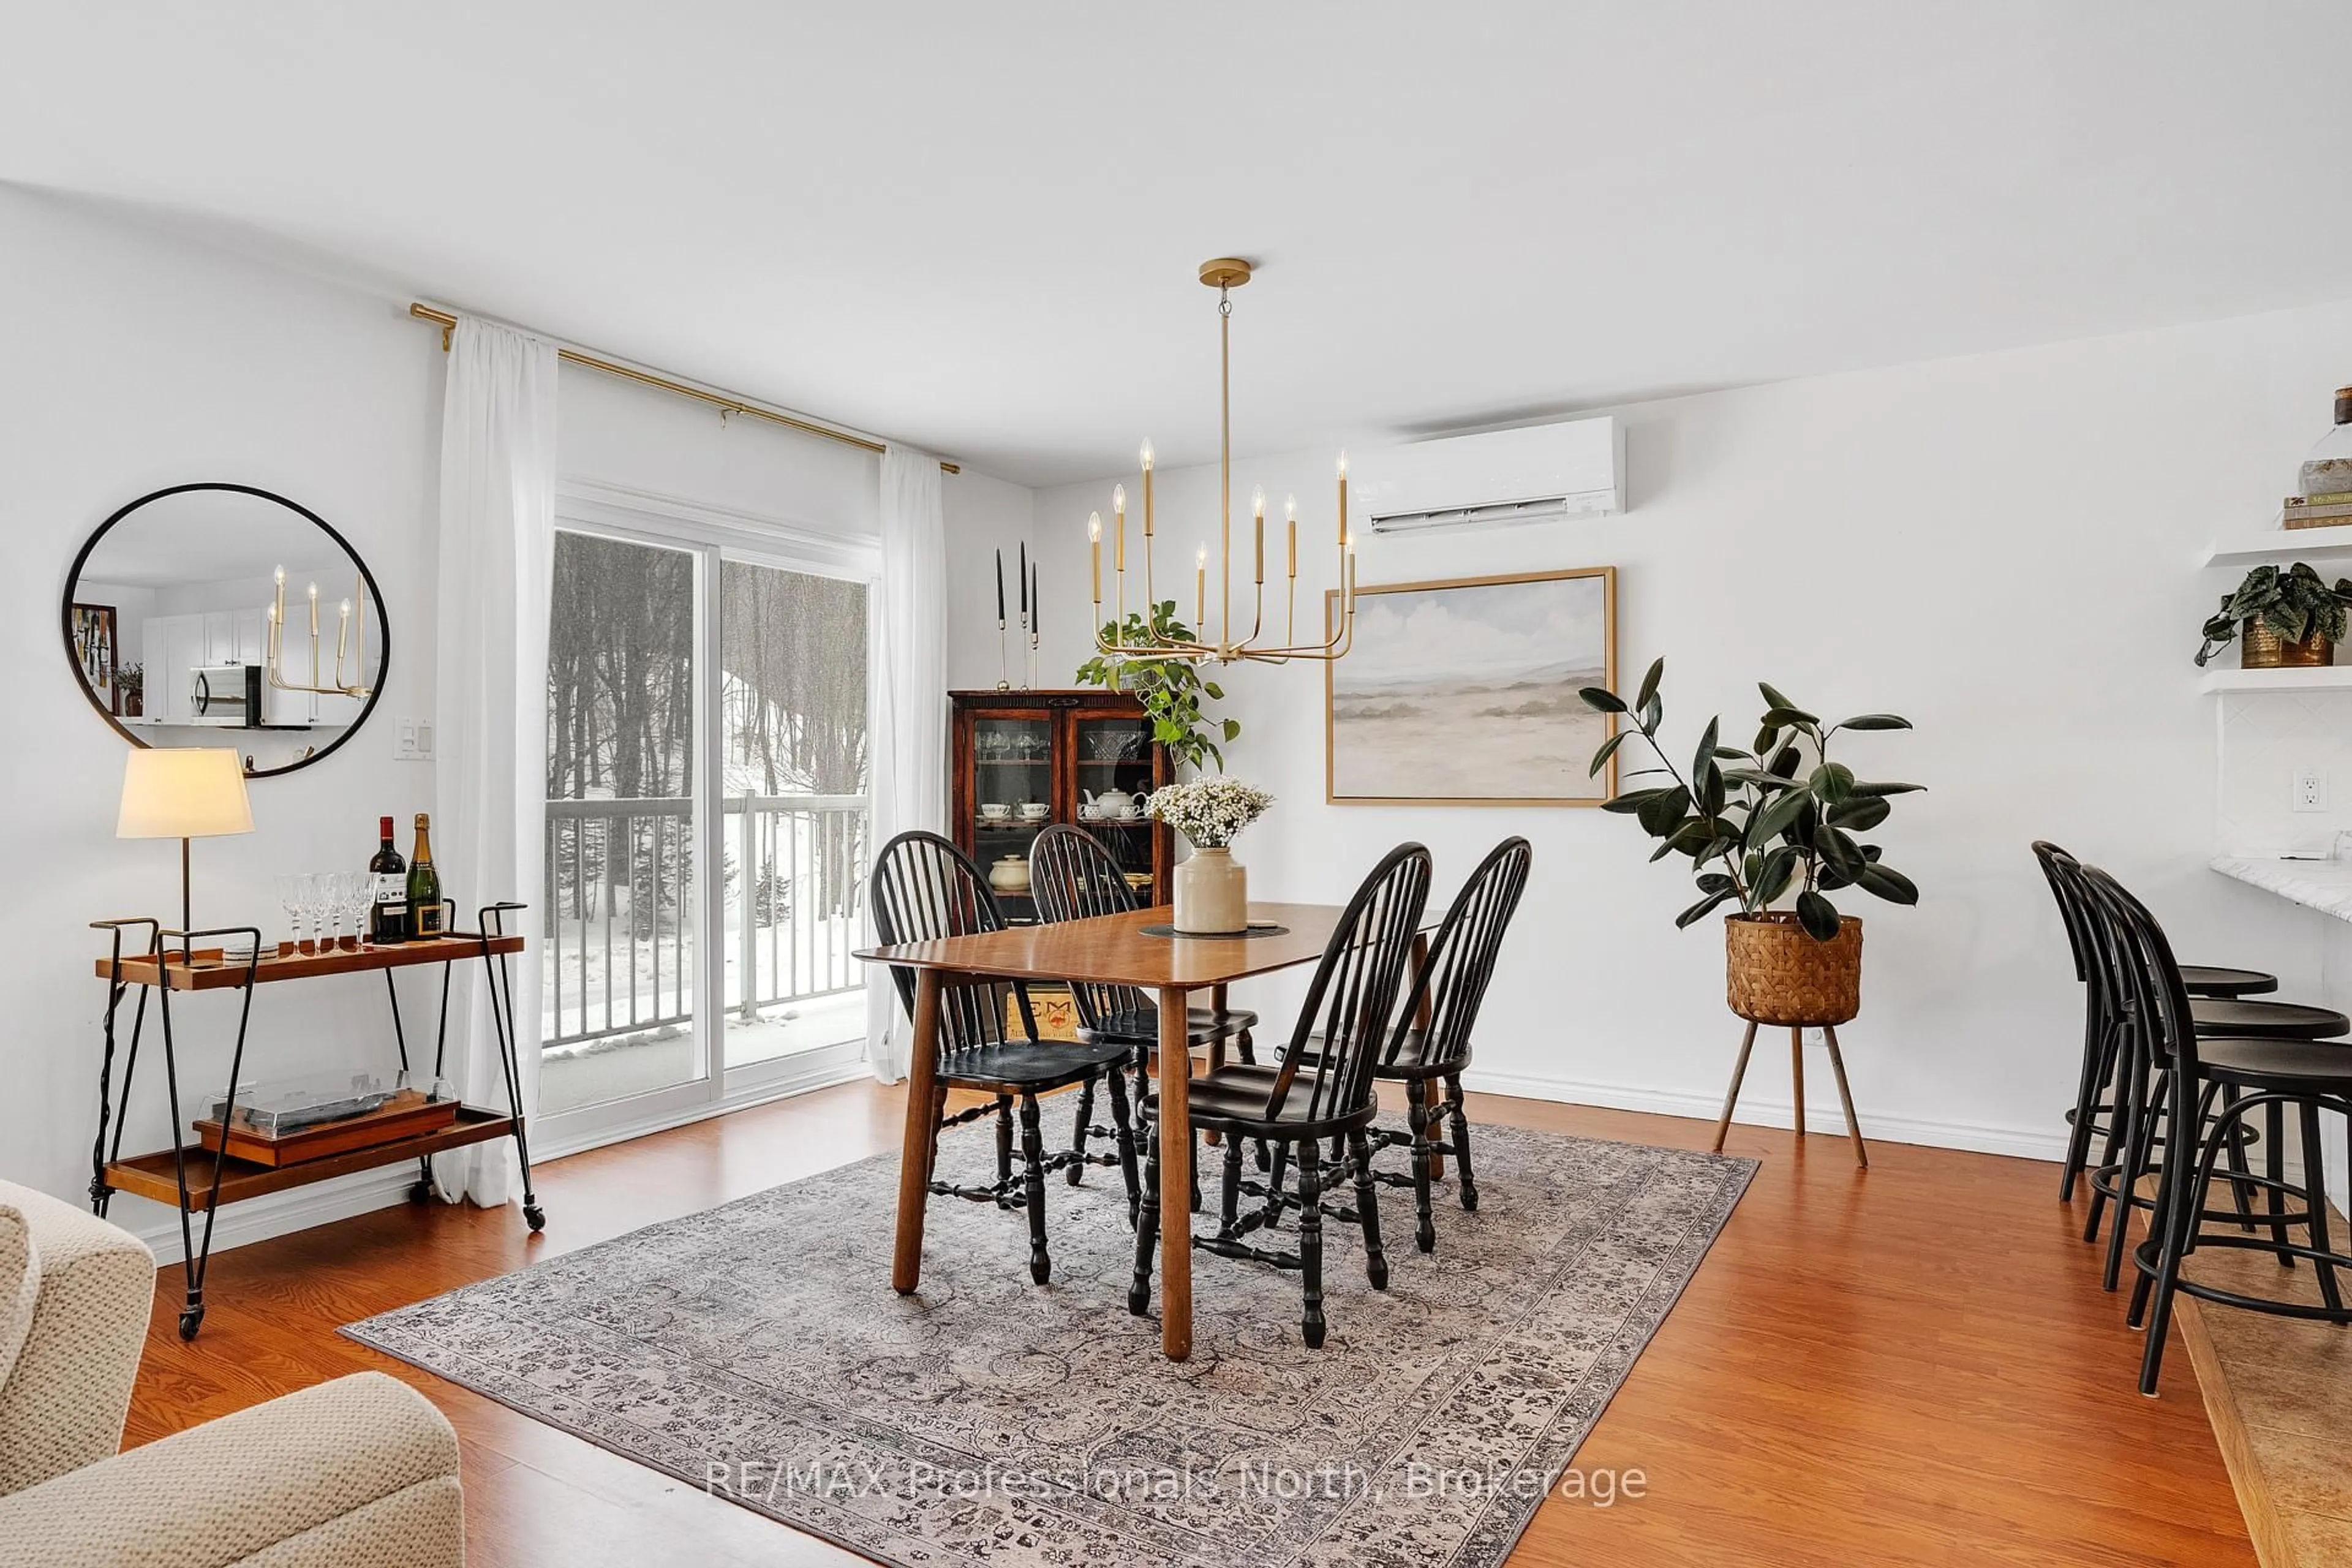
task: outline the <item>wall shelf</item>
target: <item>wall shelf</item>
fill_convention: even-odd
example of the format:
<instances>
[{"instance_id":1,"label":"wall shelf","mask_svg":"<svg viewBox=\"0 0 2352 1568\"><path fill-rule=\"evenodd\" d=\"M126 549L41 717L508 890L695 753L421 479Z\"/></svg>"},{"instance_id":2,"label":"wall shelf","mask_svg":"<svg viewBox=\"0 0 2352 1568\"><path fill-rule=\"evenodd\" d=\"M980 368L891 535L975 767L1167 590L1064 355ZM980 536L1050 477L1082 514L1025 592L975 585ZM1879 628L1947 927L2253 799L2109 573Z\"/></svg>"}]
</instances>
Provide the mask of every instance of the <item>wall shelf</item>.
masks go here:
<instances>
[{"instance_id":1,"label":"wall shelf","mask_svg":"<svg viewBox=\"0 0 2352 1568\"><path fill-rule=\"evenodd\" d=\"M2208 549L2203 564L2209 567L2254 565L2268 563L2288 563L2295 560L2352 562L2352 524L2297 530L2274 528L2218 542Z\"/></svg>"},{"instance_id":2,"label":"wall shelf","mask_svg":"<svg viewBox=\"0 0 2352 1568\"><path fill-rule=\"evenodd\" d=\"M2242 669L2232 668L2209 670L2201 679L2199 689L2201 692L2287 691L2329 689L2352 689L2352 664L2315 668Z\"/></svg>"}]
</instances>

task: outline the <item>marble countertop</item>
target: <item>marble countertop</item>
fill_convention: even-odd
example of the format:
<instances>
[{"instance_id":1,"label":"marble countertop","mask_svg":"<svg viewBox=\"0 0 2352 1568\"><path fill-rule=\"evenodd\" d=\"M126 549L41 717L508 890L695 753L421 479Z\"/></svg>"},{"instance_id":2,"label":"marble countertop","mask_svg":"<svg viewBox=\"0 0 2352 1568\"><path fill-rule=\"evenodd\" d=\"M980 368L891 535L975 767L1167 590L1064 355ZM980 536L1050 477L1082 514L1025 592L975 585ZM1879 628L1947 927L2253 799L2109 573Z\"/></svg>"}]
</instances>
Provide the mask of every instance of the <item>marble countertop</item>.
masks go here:
<instances>
[{"instance_id":1,"label":"marble countertop","mask_svg":"<svg viewBox=\"0 0 2352 1568\"><path fill-rule=\"evenodd\" d=\"M2289 860L2273 858L2220 856L2209 862L2212 870L2272 892L2288 900L2352 922L2352 861L2329 859Z\"/></svg>"}]
</instances>

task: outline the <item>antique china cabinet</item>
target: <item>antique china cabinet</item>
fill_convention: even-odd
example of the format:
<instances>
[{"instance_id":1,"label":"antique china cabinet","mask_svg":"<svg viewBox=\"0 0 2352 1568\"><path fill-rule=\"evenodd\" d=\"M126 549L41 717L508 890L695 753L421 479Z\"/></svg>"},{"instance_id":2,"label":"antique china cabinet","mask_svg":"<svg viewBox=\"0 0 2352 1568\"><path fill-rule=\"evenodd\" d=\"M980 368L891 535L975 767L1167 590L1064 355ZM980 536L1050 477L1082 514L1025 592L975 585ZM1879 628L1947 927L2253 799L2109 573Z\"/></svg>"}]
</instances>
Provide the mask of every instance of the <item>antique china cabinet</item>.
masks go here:
<instances>
[{"instance_id":1,"label":"antique china cabinet","mask_svg":"<svg viewBox=\"0 0 2352 1568\"><path fill-rule=\"evenodd\" d=\"M1139 701L1129 694L1085 689L953 691L950 814L954 840L986 874L1009 919L1018 923L1036 918L1027 882L1027 854L1039 831L1051 823L1078 824L1105 842L1125 869L1141 904L1168 902L1172 839L1167 827L1142 816L1142 798L1174 776L1166 754L1151 741L1151 726Z\"/></svg>"}]
</instances>

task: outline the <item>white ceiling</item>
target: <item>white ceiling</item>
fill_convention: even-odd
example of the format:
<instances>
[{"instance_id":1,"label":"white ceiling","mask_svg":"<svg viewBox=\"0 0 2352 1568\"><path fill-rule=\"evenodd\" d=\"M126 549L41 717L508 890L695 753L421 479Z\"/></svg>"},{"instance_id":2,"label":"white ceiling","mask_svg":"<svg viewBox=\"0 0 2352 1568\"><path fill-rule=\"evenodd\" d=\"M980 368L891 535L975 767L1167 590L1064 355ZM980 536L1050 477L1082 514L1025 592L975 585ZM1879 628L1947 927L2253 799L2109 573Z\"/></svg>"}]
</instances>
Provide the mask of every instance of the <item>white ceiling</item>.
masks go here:
<instances>
[{"instance_id":1,"label":"white ceiling","mask_svg":"<svg viewBox=\"0 0 2352 1568\"><path fill-rule=\"evenodd\" d=\"M417 0L364 7L283 0L108 6L6 0L0 178L102 195L331 258L383 282L939 450L1009 479L1039 484L1117 471L1148 434L1171 465L1214 455L1214 320L1195 264L1231 252L1263 264L1236 301L1236 443L1245 453L1505 421L1646 395L1927 358L2352 296L2351 98L2327 85L2352 51L2352 6L2336 0L2053 0L1928 5L1916 0L1614 0L1609 4L778 4Z\"/></svg>"}]
</instances>

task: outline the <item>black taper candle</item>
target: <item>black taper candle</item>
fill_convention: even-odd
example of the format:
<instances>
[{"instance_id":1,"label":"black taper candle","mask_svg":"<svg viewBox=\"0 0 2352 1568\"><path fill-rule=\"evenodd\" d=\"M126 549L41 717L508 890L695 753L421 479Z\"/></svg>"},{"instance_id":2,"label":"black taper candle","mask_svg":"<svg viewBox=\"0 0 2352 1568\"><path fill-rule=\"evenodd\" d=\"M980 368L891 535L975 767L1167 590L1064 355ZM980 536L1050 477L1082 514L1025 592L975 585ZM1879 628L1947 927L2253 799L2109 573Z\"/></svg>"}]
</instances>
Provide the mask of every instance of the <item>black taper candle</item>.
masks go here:
<instances>
[{"instance_id":1,"label":"black taper candle","mask_svg":"<svg viewBox=\"0 0 2352 1568\"><path fill-rule=\"evenodd\" d=\"M1030 629L1034 639L1037 632L1039 615L1042 609L1042 595L1037 579L1038 568L1034 565L1030 569Z\"/></svg>"},{"instance_id":2,"label":"black taper candle","mask_svg":"<svg viewBox=\"0 0 2352 1568\"><path fill-rule=\"evenodd\" d=\"M1018 585L1020 596L1020 608L1025 623L1030 610L1030 574L1024 540L1021 543L1018 563Z\"/></svg>"},{"instance_id":3,"label":"black taper candle","mask_svg":"<svg viewBox=\"0 0 2352 1568\"><path fill-rule=\"evenodd\" d=\"M995 552L996 593L1000 626L1005 622L1005 606L1002 568L1002 553L1000 546Z\"/></svg>"}]
</instances>

